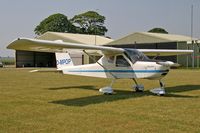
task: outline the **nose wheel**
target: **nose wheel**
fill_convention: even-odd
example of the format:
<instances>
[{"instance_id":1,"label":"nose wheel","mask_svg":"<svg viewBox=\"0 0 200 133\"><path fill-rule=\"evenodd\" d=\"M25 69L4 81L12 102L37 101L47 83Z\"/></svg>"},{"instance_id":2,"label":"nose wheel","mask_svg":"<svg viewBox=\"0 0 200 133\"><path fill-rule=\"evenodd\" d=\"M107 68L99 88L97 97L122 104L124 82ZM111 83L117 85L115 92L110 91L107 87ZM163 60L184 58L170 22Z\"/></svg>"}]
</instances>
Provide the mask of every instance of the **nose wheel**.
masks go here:
<instances>
[{"instance_id":1,"label":"nose wheel","mask_svg":"<svg viewBox=\"0 0 200 133\"><path fill-rule=\"evenodd\" d=\"M165 87L164 83L160 80L159 79L160 88L155 88L149 91L152 92L152 93L160 96L164 96L166 93L164 87L165 89Z\"/></svg>"}]
</instances>

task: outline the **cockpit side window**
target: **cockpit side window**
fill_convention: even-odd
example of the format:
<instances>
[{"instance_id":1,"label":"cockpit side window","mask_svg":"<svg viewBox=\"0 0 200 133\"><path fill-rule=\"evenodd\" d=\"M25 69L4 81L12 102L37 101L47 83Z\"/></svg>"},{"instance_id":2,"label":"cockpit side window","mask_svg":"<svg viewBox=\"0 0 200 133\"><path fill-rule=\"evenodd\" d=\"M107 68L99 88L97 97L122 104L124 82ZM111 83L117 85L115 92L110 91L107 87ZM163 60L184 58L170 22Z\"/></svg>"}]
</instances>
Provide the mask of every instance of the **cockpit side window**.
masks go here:
<instances>
[{"instance_id":1,"label":"cockpit side window","mask_svg":"<svg viewBox=\"0 0 200 133\"><path fill-rule=\"evenodd\" d=\"M137 50L133 49L132 50L130 49L126 49L126 52L125 52L127 55L131 60L133 64L137 61L149 61L150 59L145 55Z\"/></svg>"},{"instance_id":2,"label":"cockpit side window","mask_svg":"<svg viewBox=\"0 0 200 133\"><path fill-rule=\"evenodd\" d=\"M130 65L126 59L121 55L117 55L119 56L116 56L116 67L129 67Z\"/></svg>"},{"instance_id":3,"label":"cockpit side window","mask_svg":"<svg viewBox=\"0 0 200 133\"><path fill-rule=\"evenodd\" d=\"M114 56L109 56L108 58L107 56L108 63L110 63L114 64Z\"/></svg>"}]
</instances>

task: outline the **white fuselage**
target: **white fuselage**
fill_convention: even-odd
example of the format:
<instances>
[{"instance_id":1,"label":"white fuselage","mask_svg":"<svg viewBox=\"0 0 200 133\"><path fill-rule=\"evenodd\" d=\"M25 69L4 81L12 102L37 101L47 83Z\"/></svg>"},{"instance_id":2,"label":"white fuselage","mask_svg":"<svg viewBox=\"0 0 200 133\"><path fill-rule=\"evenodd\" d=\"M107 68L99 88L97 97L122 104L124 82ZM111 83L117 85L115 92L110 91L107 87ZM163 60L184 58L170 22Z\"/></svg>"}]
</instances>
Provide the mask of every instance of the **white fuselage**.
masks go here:
<instances>
[{"instance_id":1,"label":"white fuselage","mask_svg":"<svg viewBox=\"0 0 200 133\"><path fill-rule=\"evenodd\" d=\"M115 79L124 78L132 79L135 78L156 79L160 79L169 72L169 67L157 64L156 62L140 61L136 61L134 64L129 60L125 57L127 61L130 65L128 66L117 66L116 63L116 58L112 61L110 62L107 58L103 56L97 63L85 65L81 65L68 67L62 69L63 73L66 74L76 75L87 76L105 78L117 78Z\"/></svg>"}]
</instances>

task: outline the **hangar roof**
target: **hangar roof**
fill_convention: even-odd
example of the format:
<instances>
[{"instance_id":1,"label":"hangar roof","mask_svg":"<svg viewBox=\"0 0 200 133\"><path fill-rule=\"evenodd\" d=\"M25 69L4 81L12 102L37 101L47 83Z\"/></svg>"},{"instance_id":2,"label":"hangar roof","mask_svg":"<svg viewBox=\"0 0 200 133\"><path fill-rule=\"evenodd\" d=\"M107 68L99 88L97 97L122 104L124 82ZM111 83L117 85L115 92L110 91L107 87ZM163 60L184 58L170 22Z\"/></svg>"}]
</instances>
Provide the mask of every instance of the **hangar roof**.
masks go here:
<instances>
[{"instance_id":1,"label":"hangar roof","mask_svg":"<svg viewBox=\"0 0 200 133\"><path fill-rule=\"evenodd\" d=\"M61 40L65 42L78 43L89 44L94 45L95 43L95 37L96 39L96 43L97 45L101 45L109 43L114 40L105 37L96 35L96 38L95 35L78 34L68 33L52 32L47 32L42 35L38 37L37 38L37 39L50 40L54 41L55 40Z\"/></svg>"},{"instance_id":2,"label":"hangar roof","mask_svg":"<svg viewBox=\"0 0 200 133\"><path fill-rule=\"evenodd\" d=\"M173 42L186 42L191 41L191 37L182 35L166 34L157 33L141 32L138 32L131 34L117 40L111 42L106 45L116 45L129 44L133 44L138 43L136 44L152 43L156 43Z\"/></svg>"}]
</instances>

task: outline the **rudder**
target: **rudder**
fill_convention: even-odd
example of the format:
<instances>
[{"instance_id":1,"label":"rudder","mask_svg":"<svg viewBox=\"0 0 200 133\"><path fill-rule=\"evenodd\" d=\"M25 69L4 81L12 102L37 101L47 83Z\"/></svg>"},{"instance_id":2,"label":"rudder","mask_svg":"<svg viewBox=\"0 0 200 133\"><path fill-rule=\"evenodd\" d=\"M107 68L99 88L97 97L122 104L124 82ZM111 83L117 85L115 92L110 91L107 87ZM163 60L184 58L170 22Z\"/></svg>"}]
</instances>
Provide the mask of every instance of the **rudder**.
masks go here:
<instances>
[{"instance_id":1,"label":"rudder","mask_svg":"<svg viewBox=\"0 0 200 133\"><path fill-rule=\"evenodd\" d=\"M69 53L55 53L56 59L57 69L62 69L63 67L72 66L74 65L70 56Z\"/></svg>"}]
</instances>

